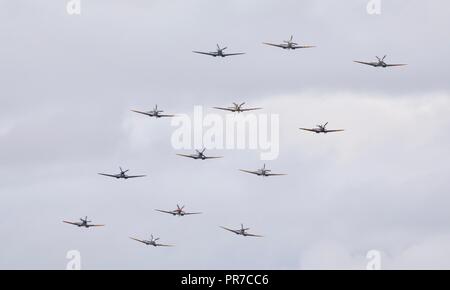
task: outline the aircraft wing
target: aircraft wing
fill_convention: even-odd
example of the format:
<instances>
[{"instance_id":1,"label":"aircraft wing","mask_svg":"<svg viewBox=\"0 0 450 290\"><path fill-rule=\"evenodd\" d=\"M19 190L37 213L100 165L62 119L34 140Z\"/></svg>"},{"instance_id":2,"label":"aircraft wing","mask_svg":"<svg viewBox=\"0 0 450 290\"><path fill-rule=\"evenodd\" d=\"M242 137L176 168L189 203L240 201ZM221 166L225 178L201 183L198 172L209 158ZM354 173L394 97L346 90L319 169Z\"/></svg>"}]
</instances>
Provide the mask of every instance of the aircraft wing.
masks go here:
<instances>
[{"instance_id":1,"label":"aircraft wing","mask_svg":"<svg viewBox=\"0 0 450 290\"><path fill-rule=\"evenodd\" d=\"M286 48L287 46L284 44L279 44L267 43L263 43L263 44L276 47L282 48Z\"/></svg>"},{"instance_id":2,"label":"aircraft wing","mask_svg":"<svg viewBox=\"0 0 450 290\"><path fill-rule=\"evenodd\" d=\"M168 114L163 115L159 114L158 117L174 117L177 115L166 115Z\"/></svg>"},{"instance_id":3,"label":"aircraft wing","mask_svg":"<svg viewBox=\"0 0 450 290\"><path fill-rule=\"evenodd\" d=\"M285 176L288 174L278 174L270 173L266 173L267 176Z\"/></svg>"},{"instance_id":4,"label":"aircraft wing","mask_svg":"<svg viewBox=\"0 0 450 290\"><path fill-rule=\"evenodd\" d=\"M129 238L136 241L137 241L144 244L147 244L145 241L141 240L131 237Z\"/></svg>"},{"instance_id":5,"label":"aircraft wing","mask_svg":"<svg viewBox=\"0 0 450 290\"><path fill-rule=\"evenodd\" d=\"M130 110L133 112L141 114L148 116L153 117L154 115L147 112L145 112L134 110Z\"/></svg>"},{"instance_id":6,"label":"aircraft wing","mask_svg":"<svg viewBox=\"0 0 450 290\"><path fill-rule=\"evenodd\" d=\"M224 157L221 156L217 156L219 157L205 157L205 159L219 159Z\"/></svg>"},{"instance_id":7,"label":"aircraft wing","mask_svg":"<svg viewBox=\"0 0 450 290\"><path fill-rule=\"evenodd\" d=\"M342 132L346 130L340 129L338 130L326 130L326 134L327 133Z\"/></svg>"},{"instance_id":8,"label":"aircraft wing","mask_svg":"<svg viewBox=\"0 0 450 290\"><path fill-rule=\"evenodd\" d=\"M172 211L167 211L156 209L154 210L157 211L164 213L171 214L171 215L176 214Z\"/></svg>"},{"instance_id":9,"label":"aircraft wing","mask_svg":"<svg viewBox=\"0 0 450 290\"><path fill-rule=\"evenodd\" d=\"M175 154L182 157L185 157L195 159L195 157L191 155L181 154Z\"/></svg>"},{"instance_id":10,"label":"aircraft wing","mask_svg":"<svg viewBox=\"0 0 450 290\"><path fill-rule=\"evenodd\" d=\"M256 237L264 237L262 235L250 234L246 233L245 236Z\"/></svg>"},{"instance_id":11,"label":"aircraft wing","mask_svg":"<svg viewBox=\"0 0 450 290\"><path fill-rule=\"evenodd\" d=\"M213 56L217 56L217 53L207 52L193 51L194 53L206 55Z\"/></svg>"},{"instance_id":12,"label":"aircraft wing","mask_svg":"<svg viewBox=\"0 0 450 290\"><path fill-rule=\"evenodd\" d=\"M106 225L87 225L87 227L103 227Z\"/></svg>"},{"instance_id":13,"label":"aircraft wing","mask_svg":"<svg viewBox=\"0 0 450 290\"><path fill-rule=\"evenodd\" d=\"M63 221L64 223L73 225L78 226L79 226L79 223L66 221Z\"/></svg>"},{"instance_id":14,"label":"aircraft wing","mask_svg":"<svg viewBox=\"0 0 450 290\"><path fill-rule=\"evenodd\" d=\"M214 107L213 108L215 109L227 111L235 112L237 110L229 108Z\"/></svg>"},{"instance_id":15,"label":"aircraft wing","mask_svg":"<svg viewBox=\"0 0 450 290\"><path fill-rule=\"evenodd\" d=\"M119 175L106 174L102 173L98 173L99 175L103 175L104 176L117 178L118 176Z\"/></svg>"},{"instance_id":16,"label":"aircraft wing","mask_svg":"<svg viewBox=\"0 0 450 290\"><path fill-rule=\"evenodd\" d=\"M239 169L241 171L245 173L248 173L257 175L260 174L256 171L251 171Z\"/></svg>"},{"instance_id":17,"label":"aircraft wing","mask_svg":"<svg viewBox=\"0 0 450 290\"><path fill-rule=\"evenodd\" d=\"M203 214L201 212L185 212L184 215L194 215Z\"/></svg>"},{"instance_id":18,"label":"aircraft wing","mask_svg":"<svg viewBox=\"0 0 450 290\"><path fill-rule=\"evenodd\" d=\"M295 50L296 49L300 49L313 48L317 46L304 45L302 46L295 46L291 48Z\"/></svg>"},{"instance_id":19,"label":"aircraft wing","mask_svg":"<svg viewBox=\"0 0 450 290\"><path fill-rule=\"evenodd\" d=\"M248 108L246 109L241 109L242 112L251 111L257 110L261 110L263 108Z\"/></svg>"},{"instance_id":20,"label":"aircraft wing","mask_svg":"<svg viewBox=\"0 0 450 290\"><path fill-rule=\"evenodd\" d=\"M371 66L376 67L376 64L372 62L368 62L354 61L356 63L367 65Z\"/></svg>"},{"instance_id":21,"label":"aircraft wing","mask_svg":"<svg viewBox=\"0 0 450 290\"><path fill-rule=\"evenodd\" d=\"M234 230L221 226L220 225L221 228L236 234L239 234L239 231Z\"/></svg>"},{"instance_id":22,"label":"aircraft wing","mask_svg":"<svg viewBox=\"0 0 450 290\"><path fill-rule=\"evenodd\" d=\"M405 66L408 64L387 64L387 67L394 67L401 66Z\"/></svg>"},{"instance_id":23,"label":"aircraft wing","mask_svg":"<svg viewBox=\"0 0 450 290\"><path fill-rule=\"evenodd\" d=\"M159 247L174 247L174 245L161 244L157 243L156 242L156 246Z\"/></svg>"},{"instance_id":24,"label":"aircraft wing","mask_svg":"<svg viewBox=\"0 0 450 290\"><path fill-rule=\"evenodd\" d=\"M309 131L310 132L314 132L315 134L316 130L315 129L301 128L300 129L300 130Z\"/></svg>"},{"instance_id":25,"label":"aircraft wing","mask_svg":"<svg viewBox=\"0 0 450 290\"><path fill-rule=\"evenodd\" d=\"M128 176L127 174L126 178L135 178L146 177L146 175L134 175Z\"/></svg>"},{"instance_id":26,"label":"aircraft wing","mask_svg":"<svg viewBox=\"0 0 450 290\"><path fill-rule=\"evenodd\" d=\"M223 54L223 57L232 56L243 55L246 53L232 53L228 54Z\"/></svg>"}]
</instances>

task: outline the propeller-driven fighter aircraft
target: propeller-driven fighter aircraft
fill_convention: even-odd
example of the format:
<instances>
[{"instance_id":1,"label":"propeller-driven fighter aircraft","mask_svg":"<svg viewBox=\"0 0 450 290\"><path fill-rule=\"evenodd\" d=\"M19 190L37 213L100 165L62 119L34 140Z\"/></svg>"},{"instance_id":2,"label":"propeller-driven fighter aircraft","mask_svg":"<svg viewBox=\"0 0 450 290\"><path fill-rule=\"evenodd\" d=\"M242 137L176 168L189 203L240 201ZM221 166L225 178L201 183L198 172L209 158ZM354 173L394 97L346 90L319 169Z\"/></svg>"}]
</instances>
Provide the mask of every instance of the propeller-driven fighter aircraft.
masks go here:
<instances>
[{"instance_id":1,"label":"propeller-driven fighter aircraft","mask_svg":"<svg viewBox=\"0 0 450 290\"><path fill-rule=\"evenodd\" d=\"M150 240L142 240L131 237L129 238L131 239L139 242L144 244L148 246L161 247L173 247L173 245L161 244L156 242L161 238L154 238L152 234Z\"/></svg>"},{"instance_id":2,"label":"propeller-driven fighter aircraft","mask_svg":"<svg viewBox=\"0 0 450 290\"><path fill-rule=\"evenodd\" d=\"M387 56L385 55L382 59L377 56L376 57L378 61L376 62L371 62L353 61L360 64L368 65L374 67L380 67L385 68L390 67L405 66L408 64L387 64L385 61L385 60Z\"/></svg>"},{"instance_id":3,"label":"propeller-driven fighter aircraft","mask_svg":"<svg viewBox=\"0 0 450 290\"><path fill-rule=\"evenodd\" d=\"M288 174L279 174L271 173L271 170L267 169L266 168L266 164L264 164L263 168L259 169L255 171L246 170L238 169L243 172L252 174L265 177L276 176L284 176Z\"/></svg>"},{"instance_id":4,"label":"propeller-driven fighter aircraft","mask_svg":"<svg viewBox=\"0 0 450 290\"><path fill-rule=\"evenodd\" d=\"M180 207L177 203L177 209L170 211L168 211L156 209L155 210L160 212L170 214L174 216L178 216L193 215L201 214L201 212L188 212L184 211L185 206Z\"/></svg>"},{"instance_id":5,"label":"propeller-driven fighter aircraft","mask_svg":"<svg viewBox=\"0 0 450 290\"><path fill-rule=\"evenodd\" d=\"M236 230L230 229L222 226L220 227L228 231L229 231L238 235L241 235L245 237L264 237L260 235L251 234L247 232L250 229L248 228L244 228L244 226L245 225L241 224L241 228Z\"/></svg>"},{"instance_id":6,"label":"propeller-driven fighter aircraft","mask_svg":"<svg viewBox=\"0 0 450 290\"><path fill-rule=\"evenodd\" d=\"M120 172L119 174L112 174L98 173L99 175L108 176L106 177L111 177L119 179L124 179L135 178L144 177L147 175L129 175L125 174L130 170L122 170L121 166L120 168L119 166Z\"/></svg>"},{"instance_id":7,"label":"propeller-driven fighter aircraft","mask_svg":"<svg viewBox=\"0 0 450 290\"><path fill-rule=\"evenodd\" d=\"M217 50L214 52L209 52L193 51L194 53L207 55L215 57L226 57L231 56L242 55L246 53L230 53L228 54L223 51L227 49L227 47L221 48L217 43Z\"/></svg>"},{"instance_id":8,"label":"propeller-driven fighter aircraft","mask_svg":"<svg viewBox=\"0 0 450 290\"><path fill-rule=\"evenodd\" d=\"M64 221L62 222L73 225L80 227L90 228L91 227L102 227L106 225L98 225L88 224L93 221L89 221L87 216L83 219L84 218L80 218L80 222L76 222Z\"/></svg>"},{"instance_id":9,"label":"propeller-driven fighter aircraft","mask_svg":"<svg viewBox=\"0 0 450 290\"><path fill-rule=\"evenodd\" d=\"M299 49L309 48L313 48L316 46L306 45L300 45L297 43L293 42L293 36L291 36L290 40L285 40L284 43L280 44L267 43L263 43L263 44L271 46L278 47L284 49L292 50Z\"/></svg>"},{"instance_id":10,"label":"propeller-driven fighter aircraft","mask_svg":"<svg viewBox=\"0 0 450 290\"><path fill-rule=\"evenodd\" d=\"M165 112L162 110L158 110L158 105L156 105L154 109L150 111L144 112L145 111L130 110L133 112L145 115L151 117L158 118L156 119L160 118L169 117L167 118L174 117L175 117L175 115L161 114L161 113Z\"/></svg>"},{"instance_id":11,"label":"propeller-driven fighter aircraft","mask_svg":"<svg viewBox=\"0 0 450 290\"><path fill-rule=\"evenodd\" d=\"M243 108L243 107L246 103L244 102L240 104L235 103L234 102L232 107L228 107L224 108L222 107L214 107L214 109L223 110L225 111L229 111L235 113L235 112L240 113L244 112L257 110L261 110L263 108Z\"/></svg>"},{"instance_id":12,"label":"propeller-driven fighter aircraft","mask_svg":"<svg viewBox=\"0 0 450 290\"><path fill-rule=\"evenodd\" d=\"M326 127L328 124L328 122L323 125L317 125L316 128L309 129L307 128L300 128L300 130L302 130L312 132L319 134L322 133L324 134L337 132L341 132L346 131L342 129L334 130L330 130L326 129Z\"/></svg>"},{"instance_id":13,"label":"propeller-driven fighter aircraft","mask_svg":"<svg viewBox=\"0 0 450 290\"><path fill-rule=\"evenodd\" d=\"M205 147L202 151L196 150L196 153L187 155L185 154L176 154L179 156L190 158L197 160L218 159L221 158L224 158L221 156L217 157L213 157L207 156L203 153L207 150L206 149Z\"/></svg>"}]
</instances>

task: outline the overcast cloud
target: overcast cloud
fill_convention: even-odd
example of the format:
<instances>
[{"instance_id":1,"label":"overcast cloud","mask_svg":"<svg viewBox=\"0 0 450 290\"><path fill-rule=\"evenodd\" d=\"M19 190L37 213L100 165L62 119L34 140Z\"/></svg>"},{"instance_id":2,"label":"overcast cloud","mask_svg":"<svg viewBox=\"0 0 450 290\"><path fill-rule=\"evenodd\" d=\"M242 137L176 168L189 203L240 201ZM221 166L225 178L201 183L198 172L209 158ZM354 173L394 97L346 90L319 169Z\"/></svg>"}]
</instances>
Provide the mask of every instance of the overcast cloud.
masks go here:
<instances>
[{"instance_id":1,"label":"overcast cloud","mask_svg":"<svg viewBox=\"0 0 450 290\"><path fill-rule=\"evenodd\" d=\"M382 15L369 15L366 11L367 0L332 1L210 0L149 1L145 0L82 0L81 15L71 16L66 13L66 1L0 0L0 240L0 269L65 269L67 250L79 250L84 269L287 269L346 268L365 269L367 251L378 250L382 255L382 267L386 269L413 268L450 268L450 188L448 180L450 169L450 70L448 30L450 5L448 1L382 0ZM212 152L226 158L209 162L197 162L177 157L170 141L174 128L169 120L155 120L131 113L130 109L150 109L156 104L168 112L192 114L195 104L206 108L244 101L280 116L280 156L267 164L272 170L290 174L282 178L262 179L240 173L237 168L255 169L261 166L260 152L248 150L224 150ZM192 50L212 51L217 43L248 55L219 60L194 54ZM302 44L318 45L312 50L289 51L263 46L262 42L281 42L292 35ZM386 53L388 62L409 63L407 67L382 70L355 64L353 60L371 60ZM328 121L331 127L348 129L342 134L321 136L299 132L298 127L309 127ZM116 172L119 166L131 169L131 173L148 174L147 178L124 181L98 177L97 172ZM188 210L205 212L202 216L175 218L156 213L154 208L171 209L178 203L185 204ZM130 240L129 236L148 238L152 233L177 247L168 249L147 248ZM223 231L218 226L238 227L241 222L265 237L261 239L245 239ZM84 230L62 224L62 220L76 220L86 214L97 223L106 223L106 228Z\"/></svg>"}]
</instances>

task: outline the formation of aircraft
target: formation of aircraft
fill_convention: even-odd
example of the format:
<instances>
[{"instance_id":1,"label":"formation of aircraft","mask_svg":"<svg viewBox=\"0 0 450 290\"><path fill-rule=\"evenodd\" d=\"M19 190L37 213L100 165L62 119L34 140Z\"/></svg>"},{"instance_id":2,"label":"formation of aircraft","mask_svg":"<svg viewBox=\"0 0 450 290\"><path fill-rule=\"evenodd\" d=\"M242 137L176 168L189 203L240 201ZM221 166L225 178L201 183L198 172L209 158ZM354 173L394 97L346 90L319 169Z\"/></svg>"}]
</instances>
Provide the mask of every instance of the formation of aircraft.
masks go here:
<instances>
[{"instance_id":1,"label":"formation of aircraft","mask_svg":"<svg viewBox=\"0 0 450 290\"><path fill-rule=\"evenodd\" d=\"M100 175L114 178L118 179L122 179L137 178L144 177L147 175L129 175L125 174L130 170L124 170L120 167L119 166L120 172L121 173L115 174L111 174L101 173L97 173Z\"/></svg>"},{"instance_id":2,"label":"formation of aircraft","mask_svg":"<svg viewBox=\"0 0 450 290\"><path fill-rule=\"evenodd\" d=\"M177 209L171 211L167 211L158 209L155 209L156 211L173 215L174 216L178 216L193 215L197 215L202 213L200 212L188 212L184 211L185 206L180 207L177 203Z\"/></svg>"},{"instance_id":3,"label":"formation of aircraft","mask_svg":"<svg viewBox=\"0 0 450 290\"><path fill-rule=\"evenodd\" d=\"M251 111L260 110L263 108L243 108L243 107L246 103L244 102L240 104L235 103L234 102L232 107L225 107L227 108L221 107L214 107L214 109L229 111L235 113L239 113Z\"/></svg>"},{"instance_id":4,"label":"formation of aircraft","mask_svg":"<svg viewBox=\"0 0 450 290\"><path fill-rule=\"evenodd\" d=\"M221 228L236 234L239 235L241 235L245 237L262 237L264 236L253 234L246 232L251 229L249 228L244 228L244 226L245 225L241 224L241 228L236 230L230 229L226 227L221 226Z\"/></svg>"},{"instance_id":5,"label":"formation of aircraft","mask_svg":"<svg viewBox=\"0 0 450 290\"><path fill-rule=\"evenodd\" d=\"M405 66L408 64L387 64L385 61L385 60L387 56L386 54L383 58L381 58L377 56L376 57L378 61L376 62L370 62L356 61L353 62L357 63L362 64L374 67L380 67L384 68L391 67Z\"/></svg>"},{"instance_id":6,"label":"formation of aircraft","mask_svg":"<svg viewBox=\"0 0 450 290\"><path fill-rule=\"evenodd\" d=\"M272 173L272 171L268 169L266 169L266 164L264 164L263 168L259 169L255 171L246 170L240 169L239 170L246 173L253 174L259 176L265 177L276 176L283 176L288 174L278 174Z\"/></svg>"},{"instance_id":7,"label":"formation of aircraft","mask_svg":"<svg viewBox=\"0 0 450 290\"><path fill-rule=\"evenodd\" d=\"M293 36L291 36L289 40L282 41L284 42L280 44L269 43L265 42L263 44L289 50L302 49L309 48L313 48L316 46L308 45L300 45L297 43L293 42Z\"/></svg>"},{"instance_id":8,"label":"formation of aircraft","mask_svg":"<svg viewBox=\"0 0 450 290\"><path fill-rule=\"evenodd\" d=\"M312 132L319 134L322 133L324 134L337 132L341 132L345 131L344 129L330 130L326 129L326 127L328 124L328 122L323 125L317 125L316 128L309 129L307 128L300 128L300 130L302 130Z\"/></svg>"},{"instance_id":9,"label":"formation of aircraft","mask_svg":"<svg viewBox=\"0 0 450 290\"><path fill-rule=\"evenodd\" d=\"M241 55L246 54L241 52L239 53L224 53L224 52L227 48L228 47L221 48L217 43L217 50L213 52L209 52L193 51L195 53L200 54L207 55L215 57L224 57Z\"/></svg>"},{"instance_id":10,"label":"formation of aircraft","mask_svg":"<svg viewBox=\"0 0 450 290\"><path fill-rule=\"evenodd\" d=\"M264 42L263 44L284 49L291 50L310 48L316 47L311 45L300 45L293 41L293 35L289 39L280 44ZM241 113L251 111L260 110L263 108L244 108L245 102L239 104L234 102L232 107L214 107L214 109L237 113ZM206 55L214 57L224 57L241 55L246 54L242 52L234 53L224 53L227 47L221 48L218 44L216 51L212 52L193 51L194 53ZM130 110L133 112L156 118L168 118L177 116L172 114L163 114L164 111L158 109L158 105L155 105L154 110L148 111ZM386 56L382 58L377 57L377 62L372 62L354 61L357 63L375 67L381 67L383 68L401 66L405 66L408 64L389 64L385 62ZM264 177L277 176L283 176L288 174L271 173L273 172L266 168L266 163L262 168L254 171L239 169L242 172ZM197 215L202 212L187 212L184 210L185 206L180 207L177 203L177 208L173 210L168 210L154 209L156 211L176 216ZM320 133L324 134L344 131L343 129L331 130L326 129L328 122L323 125L319 125L315 128L299 128L302 130L319 134ZM96 227L102 227L106 225L98 224L91 224L87 217L80 218L80 222L63 221L63 223L85 228ZM147 175L127 175L128 170L124 170L120 167L120 173L116 174L97 173L100 175L120 179L124 179L144 177ZM221 226L219 227L225 230L245 237L263 237L259 235L248 233L249 228L245 228L242 223L240 229L232 229ZM160 247L172 247L172 245L158 243L159 238L154 238L152 234L150 240L143 240L132 237L129 238L149 246ZM223 158L224 157L216 157L206 156L204 153L206 149L201 151L197 150L194 154L176 154L180 156L200 160Z\"/></svg>"},{"instance_id":11,"label":"formation of aircraft","mask_svg":"<svg viewBox=\"0 0 450 290\"><path fill-rule=\"evenodd\" d=\"M205 147L202 151L196 150L196 153L192 154L177 154L178 156L195 159L196 160L202 160L215 159L219 159L224 157L220 156L215 157L209 156L207 156L203 153L207 150L206 149Z\"/></svg>"},{"instance_id":12,"label":"formation of aircraft","mask_svg":"<svg viewBox=\"0 0 450 290\"><path fill-rule=\"evenodd\" d=\"M131 239L144 244L148 246L161 247L173 247L173 245L163 244L156 242L161 238L154 238L152 233L150 240L141 240L136 238L130 237L130 239Z\"/></svg>"},{"instance_id":13,"label":"formation of aircraft","mask_svg":"<svg viewBox=\"0 0 450 290\"><path fill-rule=\"evenodd\" d=\"M174 117L177 115L161 114L161 113L165 112L162 110L158 110L158 105L155 105L154 109L150 111L144 112L145 111L130 110L133 112L145 115L150 117L159 118L167 118Z\"/></svg>"},{"instance_id":14,"label":"formation of aircraft","mask_svg":"<svg viewBox=\"0 0 450 290\"><path fill-rule=\"evenodd\" d=\"M83 227L87 228L94 227L102 227L106 225L102 225L88 224L92 222L93 221L89 221L87 216L83 219L84 218L80 218L80 222L77 222L63 221L64 223L74 225L78 227Z\"/></svg>"}]
</instances>

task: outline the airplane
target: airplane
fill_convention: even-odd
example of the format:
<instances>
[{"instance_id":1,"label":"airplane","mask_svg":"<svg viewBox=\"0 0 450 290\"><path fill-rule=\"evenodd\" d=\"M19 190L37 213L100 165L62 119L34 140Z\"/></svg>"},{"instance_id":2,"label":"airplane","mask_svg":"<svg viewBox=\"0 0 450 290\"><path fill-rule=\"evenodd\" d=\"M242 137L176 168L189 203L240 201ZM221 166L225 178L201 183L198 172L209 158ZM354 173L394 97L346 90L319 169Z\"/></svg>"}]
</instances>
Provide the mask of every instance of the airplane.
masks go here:
<instances>
[{"instance_id":1,"label":"airplane","mask_svg":"<svg viewBox=\"0 0 450 290\"><path fill-rule=\"evenodd\" d=\"M215 57L225 57L229 56L242 55L246 53L233 53L227 54L223 51L227 49L227 47L221 48L217 43L217 51L213 52L209 52L193 51L194 53L207 55Z\"/></svg>"},{"instance_id":2,"label":"airplane","mask_svg":"<svg viewBox=\"0 0 450 290\"><path fill-rule=\"evenodd\" d=\"M146 112L134 110L130 110L133 112L149 116L150 117L154 117L158 119L158 118L169 117L174 117L177 115L174 115L160 114L165 111L159 110L158 109L158 105L156 105L154 109L150 111Z\"/></svg>"},{"instance_id":3,"label":"airplane","mask_svg":"<svg viewBox=\"0 0 450 290\"><path fill-rule=\"evenodd\" d=\"M237 230L230 229L222 226L220 226L221 228L234 233L238 235L241 235L245 237L264 237L260 235L251 234L246 232L250 229L248 228L244 228L243 224L241 224L241 228Z\"/></svg>"},{"instance_id":4,"label":"airplane","mask_svg":"<svg viewBox=\"0 0 450 290\"><path fill-rule=\"evenodd\" d=\"M284 176L288 174L277 174L271 173L271 170L266 169L266 164L264 164L263 168L259 169L255 171L244 170L240 169L239 170L246 173L254 174L260 176L266 177L275 176Z\"/></svg>"},{"instance_id":5,"label":"airplane","mask_svg":"<svg viewBox=\"0 0 450 290\"><path fill-rule=\"evenodd\" d=\"M126 173L130 170L126 170L124 171L120 166L119 168L121 172L118 174L112 174L98 173L99 175L108 176L106 177L111 177L119 179L137 178L141 177L145 177L147 175L126 175Z\"/></svg>"},{"instance_id":6,"label":"airplane","mask_svg":"<svg viewBox=\"0 0 450 290\"><path fill-rule=\"evenodd\" d=\"M156 209L155 210L160 212L170 214L174 216L178 216L193 215L201 214L201 212L185 212L184 210L185 206L180 207L177 203L177 209L176 209L172 211L168 211Z\"/></svg>"},{"instance_id":7,"label":"airplane","mask_svg":"<svg viewBox=\"0 0 450 290\"><path fill-rule=\"evenodd\" d=\"M220 107L212 107L215 109L229 111L235 113L235 112L240 113L244 112L257 110L261 110L263 108L249 108L245 109L241 107L247 103L244 102L240 104L234 103L232 104L235 106L231 107L224 108Z\"/></svg>"},{"instance_id":8,"label":"airplane","mask_svg":"<svg viewBox=\"0 0 450 290\"><path fill-rule=\"evenodd\" d=\"M205 156L204 153L206 150L206 148L205 147L202 151L196 150L196 153L194 154L184 155L186 154L176 154L179 156L190 158L197 160L199 159L203 160L212 159L216 159L223 158L222 156L218 157L213 157Z\"/></svg>"},{"instance_id":9,"label":"airplane","mask_svg":"<svg viewBox=\"0 0 450 290\"><path fill-rule=\"evenodd\" d=\"M154 238L152 234L150 240L142 240L131 237L129 238L131 239L142 243L148 246L161 247L173 247L173 245L161 244L156 242L161 238Z\"/></svg>"},{"instance_id":10,"label":"airplane","mask_svg":"<svg viewBox=\"0 0 450 290\"><path fill-rule=\"evenodd\" d=\"M322 133L326 134L328 133L341 132L346 131L342 129L334 130L327 130L326 127L328 124L328 122L323 125L317 125L317 127L312 129L304 128L300 128L300 130L302 130L317 133L317 134Z\"/></svg>"},{"instance_id":11,"label":"airplane","mask_svg":"<svg viewBox=\"0 0 450 290\"><path fill-rule=\"evenodd\" d=\"M89 221L87 216L83 219L84 218L80 218L80 221L82 222L78 222L62 221L65 223L73 225L80 227L90 228L91 227L102 227L106 225L96 225L88 224L93 221Z\"/></svg>"},{"instance_id":12,"label":"airplane","mask_svg":"<svg viewBox=\"0 0 450 290\"><path fill-rule=\"evenodd\" d=\"M376 62L371 62L353 61L356 63L367 65L375 67L384 67L382 68L390 67L405 66L408 64L387 64L385 61L385 60L387 56L386 54L381 60L377 55L376 57L378 61Z\"/></svg>"},{"instance_id":13,"label":"airplane","mask_svg":"<svg viewBox=\"0 0 450 290\"><path fill-rule=\"evenodd\" d=\"M313 48L316 46L304 45L298 45L298 43L293 42L293 36L291 36L290 40L285 40L284 43L280 44L266 43L264 42L263 44L267 45L281 48L291 50L309 48Z\"/></svg>"}]
</instances>

